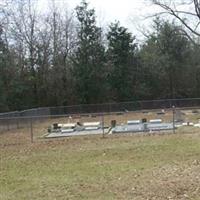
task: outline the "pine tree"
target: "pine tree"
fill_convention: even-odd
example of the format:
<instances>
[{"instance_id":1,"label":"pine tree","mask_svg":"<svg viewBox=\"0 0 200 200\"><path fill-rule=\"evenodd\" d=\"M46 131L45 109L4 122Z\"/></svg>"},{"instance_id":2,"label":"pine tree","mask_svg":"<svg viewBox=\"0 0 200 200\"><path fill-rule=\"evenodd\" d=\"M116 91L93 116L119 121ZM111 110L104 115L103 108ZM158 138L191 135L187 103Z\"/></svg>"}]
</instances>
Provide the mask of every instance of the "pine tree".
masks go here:
<instances>
[{"instance_id":1,"label":"pine tree","mask_svg":"<svg viewBox=\"0 0 200 200\"><path fill-rule=\"evenodd\" d=\"M80 102L78 103L95 103L103 101L104 79L104 48L102 44L102 35L101 28L97 27L96 23L95 10L88 8L88 3L82 1L80 6L76 7L77 18L79 22L78 36L77 49L73 58L74 64L74 68L73 70L76 81L76 89L78 98Z\"/></svg>"},{"instance_id":2,"label":"pine tree","mask_svg":"<svg viewBox=\"0 0 200 200\"><path fill-rule=\"evenodd\" d=\"M108 58L109 62L110 60L111 69L109 77L109 81L110 83L111 89L114 93L114 100L117 101L125 101L134 99L133 95L134 93L133 87L134 89L135 76L134 71L135 73L137 63L135 55L136 45L134 42L134 38L131 33L129 33L127 28L120 26L119 22L116 23L112 23L109 28L109 31L107 35L108 43L108 52L107 50Z\"/></svg>"},{"instance_id":3,"label":"pine tree","mask_svg":"<svg viewBox=\"0 0 200 200\"><path fill-rule=\"evenodd\" d=\"M9 110L8 109L7 98L6 82L7 84L8 82L8 74L7 70L8 66L8 49L7 49L2 37L3 31L2 27L0 25L0 112Z\"/></svg>"}]
</instances>

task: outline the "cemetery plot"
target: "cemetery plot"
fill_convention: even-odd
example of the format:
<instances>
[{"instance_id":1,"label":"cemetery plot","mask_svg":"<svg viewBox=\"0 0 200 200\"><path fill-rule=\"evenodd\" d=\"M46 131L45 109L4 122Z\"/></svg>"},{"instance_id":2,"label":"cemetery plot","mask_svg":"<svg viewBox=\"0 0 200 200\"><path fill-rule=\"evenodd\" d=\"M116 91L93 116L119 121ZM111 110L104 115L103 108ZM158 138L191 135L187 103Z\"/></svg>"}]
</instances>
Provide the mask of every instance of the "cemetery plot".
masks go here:
<instances>
[{"instance_id":1,"label":"cemetery plot","mask_svg":"<svg viewBox=\"0 0 200 200\"><path fill-rule=\"evenodd\" d=\"M143 132L160 131L169 130L173 130L173 123L162 123L162 120L160 119L153 119L148 122L143 123L138 120L131 121L127 121L127 124L123 125L120 125L113 128L112 132L115 133L126 133Z\"/></svg>"},{"instance_id":2,"label":"cemetery plot","mask_svg":"<svg viewBox=\"0 0 200 200\"><path fill-rule=\"evenodd\" d=\"M62 137L76 136L87 135L89 135L102 134L103 130L103 128L101 122L86 122L82 123L78 122L77 123L63 124L54 124L49 128L48 129L49 134L45 137L47 138Z\"/></svg>"},{"instance_id":3,"label":"cemetery plot","mask_svg":"<svg viewBox=\"0 0 200 200\"><path fill-rule=\"evenodd\" d=\"M174 128L173 123L162 123L162 119L152 119L147 122L143 119L144 120L128 120L126 124L124 124L116 125L116 121L114 120L111 121L111 126L109 127L104 127L102 123L103 122L87 122L79 123L81 122L66 124L53 124L48 130L49 134L45 136L47 137L45 138L64 137L74 136L87 135L91 135L109 133L109 134L120 133L130 133L145 132L158 131L171 130Z\"/></svg>"}]
</instances>

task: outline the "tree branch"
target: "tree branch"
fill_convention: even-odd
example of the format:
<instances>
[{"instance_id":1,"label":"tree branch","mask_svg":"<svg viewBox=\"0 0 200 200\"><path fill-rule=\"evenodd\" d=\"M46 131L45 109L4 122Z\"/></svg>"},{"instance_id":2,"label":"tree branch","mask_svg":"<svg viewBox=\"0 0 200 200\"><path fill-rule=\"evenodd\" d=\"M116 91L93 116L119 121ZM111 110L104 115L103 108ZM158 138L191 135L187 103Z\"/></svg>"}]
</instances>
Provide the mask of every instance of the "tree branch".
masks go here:
<instances>
[{"instance_id":1,"label":"tree branch","mask_svg":"<svg viewBox=\"0 0 200 200\"><path fill-rule=\"evenodd\" d=\"M185 27L195 35L200 37L200 33L195 29L190 26L184 19L185 18L180 17L179 15L180 13L184 14L193 15L193 13L185 11L179 11L170 7L170 6L165 3L163 3L158 0L152 0L152 1L154 4L159 6L165 10L166 12L167 13L179 20ZM194 4L196 13L196 15L200 20L200 1L198 0L194 0Z\"/></svg>"}]
</instances>

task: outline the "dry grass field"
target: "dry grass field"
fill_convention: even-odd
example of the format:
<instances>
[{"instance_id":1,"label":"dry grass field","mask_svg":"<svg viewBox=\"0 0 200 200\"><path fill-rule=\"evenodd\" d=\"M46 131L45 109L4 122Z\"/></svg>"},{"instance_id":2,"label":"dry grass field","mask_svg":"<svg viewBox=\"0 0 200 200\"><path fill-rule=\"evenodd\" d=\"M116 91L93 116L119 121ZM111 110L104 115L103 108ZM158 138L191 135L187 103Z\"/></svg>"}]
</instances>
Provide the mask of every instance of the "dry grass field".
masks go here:
<instances>
[{"instance_id":1,"label":"dry grass field","mask_svg":"<svg viewBox=\"0 0 200 200\"><path fill-rule=\"evenodd\" d=\"M107 136L104 139L99 136L90 136L70 138L49 141L39 140L31 144L25 129L20 130L7 133L0 135L0 199L5 200L25 200L29 199L46 200L59 199L63 200L68 199L129 199L142 200L153 199L158 200L171 199L178 200L185 199L200 200L200 130L195 128L192 129L187 127L179 129L175 135L171 134L145 136L137 135L115 135ZM20 139L20 143L16 143Z\"/></svg>"},{"instance_id":2,"label":"dry grass field","mask_svg":"<svg viewBox=\"0 0 200 200\"><path fill-rule=\"evenodd\" d=\"M65 123L69 121L69 118L46 119L33 124L34 138L34 143L30 143L30 128L26 128L0 133L0 199L5 200L24 200L31 199L43 200L89 199L109 199L160 200L200 200L200 128L184 127L177 129L175 134L168 132L159 134L145 135L138 134L108 135L104 138L100 135L65 138L49 140L40 137L46 133L46 128L54 122L60 122ZM109 125L111 119L115 119L120 123L124 123L129 119L136 119L144 117L149 118L158 118L155 113L133 113L127 113L126 115L106 116L104 118L105 124ZM83 116L85 117L70 120L77 121L97 121L102 118L98 116ZM185 116L195 122L199 119L199 115L195 115L189 112ZM164 121L170 121L173 115L169 112L162 116Z\"/></svg>"}]
</instances>

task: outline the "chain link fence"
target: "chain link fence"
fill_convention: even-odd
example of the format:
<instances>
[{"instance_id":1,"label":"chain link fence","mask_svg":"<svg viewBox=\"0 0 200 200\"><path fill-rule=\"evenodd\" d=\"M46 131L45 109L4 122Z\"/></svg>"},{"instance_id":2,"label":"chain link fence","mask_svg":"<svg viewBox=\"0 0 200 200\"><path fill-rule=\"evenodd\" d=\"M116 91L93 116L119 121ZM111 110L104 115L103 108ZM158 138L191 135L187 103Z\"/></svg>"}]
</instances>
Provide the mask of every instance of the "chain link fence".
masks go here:
<instances>
[{"instance_id":1,"label":"chain link fence","mask_svg":"<svg viewBox=\"0 0 200 200\"><path fill-rule=\"evenodd\" d=\"M48 132L48 128L53 124L58 123L64 124L71 123L98 122L104 127L97 134L107 134L114 120L119 125L127 124L128 121L133 120L140 120L145 119L148 121L154 119L161 119L165 123L174 123L172 122L180 123L188 121L195 123L197 123L200 118L200 98L196 98L194 99L172 99L164 100L144 101L140 101L116 103L98 104L82 105L55 107L36 108L23 111L10 112L6 113L0 113L0 135L1 139L0 143L1 145L9 143L15 144L16 143L24 143L36 141L44 139ZM174 105L175 109L172 109Z\"/></svg>"}]
</instances>

